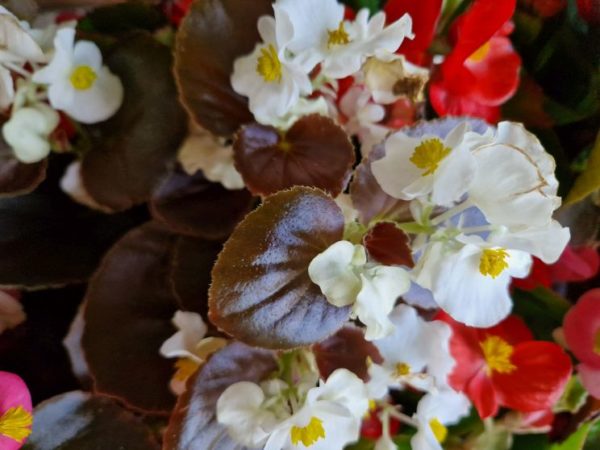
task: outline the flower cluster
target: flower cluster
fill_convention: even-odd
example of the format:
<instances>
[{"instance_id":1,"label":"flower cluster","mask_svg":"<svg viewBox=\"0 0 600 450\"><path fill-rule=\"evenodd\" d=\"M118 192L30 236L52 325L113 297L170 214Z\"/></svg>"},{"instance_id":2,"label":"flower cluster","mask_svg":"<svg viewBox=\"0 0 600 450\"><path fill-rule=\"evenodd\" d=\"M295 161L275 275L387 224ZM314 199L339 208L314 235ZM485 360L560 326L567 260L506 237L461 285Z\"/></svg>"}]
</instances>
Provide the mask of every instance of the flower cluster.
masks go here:
<instances>
[{"instance_id":1,"label":"flower cluster","mask_svg":"<svg viewBox=\"0 0 600 450\"><path fill-rule=\"evenodd\" d=\"M75 22L65 22L58 27L54 24L45 29L32 29L28 23L20 21L4 7L0 7L0 28L2 32L0 58L0 109L8 112L9 119L2 125L2 135L13 151L16 158L23 163L34 163L43 160L53 149L61 150L61 143L57 131L66 117L83 124L93 124L110 118L120 107L124 95L122 83L103 63L102 55L97 45L90 41L75 41Z\"/></svg>"}]
</instances>

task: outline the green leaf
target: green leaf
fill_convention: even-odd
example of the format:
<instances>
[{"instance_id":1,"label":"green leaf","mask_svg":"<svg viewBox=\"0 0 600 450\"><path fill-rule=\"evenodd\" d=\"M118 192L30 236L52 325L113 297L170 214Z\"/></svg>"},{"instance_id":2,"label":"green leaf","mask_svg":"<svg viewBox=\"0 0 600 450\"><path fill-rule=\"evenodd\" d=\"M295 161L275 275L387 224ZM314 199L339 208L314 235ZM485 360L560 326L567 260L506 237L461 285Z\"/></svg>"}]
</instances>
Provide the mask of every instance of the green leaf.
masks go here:
<instances>
[{"instance_id":1,"label":"green leaf","mask_svg":"<svg viewBox=\"0 0 600 450\"><path fill-rule=\"evenodd\" d=\"M486 422L485 430L475 440L470 450L508 450L512 447L513 438L512 434L509 430L502 426L498 426L493 423L493 421Z\"/></svg>"},{"instance_id":2,"label":"green leaf","mask_svg":"<svg viewBox=\"0 0 600 450\"><path fill-rule=\"evenodd\" d=\"M553 341L552 334L554 330L562 325L564 316L570 307L570 303L565 299L552 291L543 287L539 287L531 291L526 291L515 289L513 293L514 307L514 313L522 317L532 330L536 338L544 340Z\"/></svg>"},{"instance_id":3,"label":"green leaf","mask_svg":"<svg viewBox=\"0 0 600 450\"><path fill-rule=\"evenodd\" d=\"M582 450L591 427L591 423L589 422L580 427L577 431L570 436L563 442L554 444L550 446L550 450Z\"/></svg>"},{"instance_id":4,"label":"green leaf","mask_svg":"<svg viewBox=\"0 0 600 450\"><path fill-rule=\"evenodd\" d=\"M527 434L525 435L515 435L513 443L511 450L548 450L550 446L547 434Z\"/></svg>"},{"instance_id":5,"label":"green leaf","mask_svg":"<svg viewBox=\"0 0 600 450\"><path fill-rule=\"evenodd\" d=\"M577 178L573 187L569 193L565 202L566 205L578 202L600 188L600 133L598 133L595 143L590 153L585 171Z\"/></svg>"},{"instance_id":6,"label":"green leaf","mask_svg":"<svg viewBox=\"0 0 600 450\"><path fill-rule=\"evenodd\" d=\"M584 446L584 450L596 450L600 448L600 420L596 420L591 426Z\"/></svg>"},{"instance_id":7,"label":"green leaf","mask_svg":"<svg viewBox=\"0 0 600 450\"><path fill-rule=\"evenodd\" d=\"M587 392L576 375L573 375L569 380L566 386L563 394L553 409L554 413L565 412L576 413L585 403L588 395Z\"/></svg>"}]
</instances>

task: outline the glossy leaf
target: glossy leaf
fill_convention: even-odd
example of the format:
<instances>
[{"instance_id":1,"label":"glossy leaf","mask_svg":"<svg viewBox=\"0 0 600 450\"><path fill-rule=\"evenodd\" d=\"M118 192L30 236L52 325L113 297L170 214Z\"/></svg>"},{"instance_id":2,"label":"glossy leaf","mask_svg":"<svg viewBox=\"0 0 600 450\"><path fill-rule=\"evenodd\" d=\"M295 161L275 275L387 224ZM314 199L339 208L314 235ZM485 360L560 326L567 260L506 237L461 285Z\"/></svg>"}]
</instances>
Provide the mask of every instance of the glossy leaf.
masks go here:
<instances>
[{"instance_id":1,"label":"glossy leaf","mask_svg":"<svg viewBox=\"0 0 600 450\"><path fill-rule=\"evenodd\" d=\"M268 195L296 185L316 187L325 190L335 197L344 189L349 179L351 169L355 159L353 146L344 130L330 119L320 115L316 114L300 118L287 132L282 133L275 128L255 123L243 127L234 140L234 156L236 166L249 190L257 195Z\"/></svg>"},{"instance_id":2,"label":"glossy leaf","mask_svg":"<svg viewBox=\"0 0 600 450\"><path fill-rule=\"evenodd\" d=\"M270 0L195 0L181 25L177 35L175 55L175 72L182 101L190 114L196 122L217 135L232 136L242 124L252 122L252 116L248 108L246 99L233 91L230 81L234 61L239 57L250 53L260 39L257 28L257 21L260 16L273 14Z\"/></svg>"},{"instance_id":3,"label":"glossy leaf","mask_svg":"<svg viewBox=\"0 0 600 450\"><path fill-rule=\"evenodd\" d=\"M259 382L278 368L272 352L250 347L238 342L234 342L212 356L209 360L188 383L186 392L179 398L164 437L164 450L204 450L208 449L229 450L241 450L243 447L233 441L228 437L225 429L216 422L215 411L218 398L225 389L235 383L243 381Z\"/></svg>"},{"instance_id":4,"label":"glossy leaf","mask_svg":"<svg viewBox=\"0 0 600 450\"><path fill-rule=\"evenodd\" d=\"M23 450L41 450L116 449L139 450L156 450L161 449L155 438L152 429L143 423L134 415L106 397L100 397L79 391L73 391L53 398L42 403L35 408L33 431Z\"/></svg>"},{"instance_id":5,"label":"glossy leaf","mask_svg":"<svg viewBox=\"0 0 600 450\"><path fill-rule=\"evenodd\" d=\"M117 211L127 209L148 200L156 184L167 172L167 164L174 159L179 146L187 131L186 116L178 101L172 74L172 58L169 49L156 41L150 34L139 32L119 43L106 59L106 63L115 74L119 76L124 85L125 95L122 107L113 117L102 123L88 127L91 141L91 149L82 160L81 173L84 187L96 202Z\"/></svg>"},{"instance_id":6,"label":"glossy leaf","mask_svg":"<svg viewBox=\"0 0 600 450\"><path fill-rule=\"evenodd\" d=\"M415 266L413 259L408 235L398 228L393 223L387 222L380 222L370 229L368 233L364 236L363 241L370 257L382 264L387 265L399 265L411 268Z\"/></svg>"},{"instance_id":7,"label":"glossy leaf","mask_svg":"<svg viewBox=\"0 0 600 450\"><path fill-rule=\"evenodd\" d=\"M18 161L13 155L12 150L0 135L0 197L8 195L12 196L25 194L32 191L45 179L47 164L47 160L32 164L24 164Z\"/></svg>"},{"instance_id":8,"label":"glossy leaf","mask_svg":"<svg viewBox=\"0 0 600 450\"><path fill-rule=\"evenodd\" d=\"M249 212L252 200L250 193L246 190L228 190L218 183L212 183L206 179L200 171L191 176L180 170L176 170L169 175L154 192L151 204L151 210L154 217L175 232L186 235L215 240L226 239L240 220Z\"/></svg>"},{"instance_id":9,"label":"glossy leaf","mask_svg":"<svg viewBox=\"0 0 600 450\"><path fill-rule=\"evenodd\" d=\"M212 283L209 293L209 316L212 322L229 334L250 345L279 349L298 347L318 342L331 335L345 323L349 315L349 308L338 308L328 303L317 285L312 283L308 275L308 266L315 256L343 237L344 219L341 211L334 201L324 193L316 189L297 187L266 198L264 204L248 215L240 224L227 242L216 263L212 273Z\"/></svg>"},{"instance_id":10,"label":"glossy leaf","mask_svg":"<svg viewBox=\"0 0 600 450\"><path fill-rule=\"evenodd\" d=\"M355 327L348 326L341 329L334 335L324 341L313 346L313 351L315 355L317 364L322 378L327 379L332 372L339 368L344 368L350 370L362 379L366 381L368 378L368 366L367 359L369 358L376 363L381 364L383 360L376 347L370 342L365 340L363 330Z\"/></svg>"}]
</instances>

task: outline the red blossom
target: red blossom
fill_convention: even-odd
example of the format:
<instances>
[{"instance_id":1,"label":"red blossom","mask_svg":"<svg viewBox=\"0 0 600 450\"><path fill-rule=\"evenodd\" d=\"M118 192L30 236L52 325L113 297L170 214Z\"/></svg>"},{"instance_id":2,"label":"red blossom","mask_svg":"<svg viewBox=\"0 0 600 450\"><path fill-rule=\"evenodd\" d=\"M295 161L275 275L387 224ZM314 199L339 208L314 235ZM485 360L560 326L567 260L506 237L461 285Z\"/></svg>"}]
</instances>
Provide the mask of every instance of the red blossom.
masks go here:
<instances>
[{"instance_id":1,"label":"red blossom","mask_svg":"<svg viewBox=\"0 0 600 450\"><path fill-rule=\"evenodd\" d=\"M521 61L507 36L513 29L509 21L514 13L516 0L476 0L466 13L459 17L452 26L451 35L454 46L434 75L430 87L430 99L433 107L439 115L466 115L481 118L493 123L500 119L500 106L517 91Z\"/></svg>"},{"instance_id":2,"label":"red blossom","mask_svg":"<svg viewBox=\"0 0 600 450\"><path fill-rule=\"evenodd\" d=\"M449 378L449 383L454 389L464 392L471 400L482 418L493 417L501 406L524 412L533 412L548 409L559 399L570 376L572 369L571 360L558 344L542 341L534 341L530 331L520 318L511 316L494 327L481 329L466 326L455 321L445 313L439 313L438 318L449 324L453 331L450 343L450 350L456 361L456 366Z\"/></svg>"},{"instance_id":3,"label":"red blossom","mask_svg":"<svg viewBox=\"0 0 600 450\"><path fill-rule=\"evenodd\" d=\"M415 38L411 40L408 39L403 42L399 52L404 55L411 62L418 65L425 66L429 64L430 56L426 53L435 35L436 28L440 17L442 6L442 0L422 0L418 1L410 0L389 0L384 7L387 23L392 23L407 13L411 16L413 24L413 31Z\"/></svg>"},{"instance_id":4,"label":"red blossom","mask_svg":"<svg viewBox=\"0 0 600 450\"><path fill-rule=\"evenodd\" d=\"M595 397L600 398L600 287L586 292L570 310L566 315L564 321L564 335L569 348L581 363L578 367L581 380L586 389Z\"/></svg>"},{"instance_id":5,"label":"red blossom","mask_svg":"<svg viewBox=\"0 0 600 450\"><path fill-rule=\"evenodd\" d=\"M364 418L361 425L361 436L364 438L375 440L379 439L383 433L383 426L379 417L380 409L370 410L368 417ZM396 435L400 429L401 423L397 420L393 418L389 418L389 431L391 436Z\"/></svg>"}]
</instances>

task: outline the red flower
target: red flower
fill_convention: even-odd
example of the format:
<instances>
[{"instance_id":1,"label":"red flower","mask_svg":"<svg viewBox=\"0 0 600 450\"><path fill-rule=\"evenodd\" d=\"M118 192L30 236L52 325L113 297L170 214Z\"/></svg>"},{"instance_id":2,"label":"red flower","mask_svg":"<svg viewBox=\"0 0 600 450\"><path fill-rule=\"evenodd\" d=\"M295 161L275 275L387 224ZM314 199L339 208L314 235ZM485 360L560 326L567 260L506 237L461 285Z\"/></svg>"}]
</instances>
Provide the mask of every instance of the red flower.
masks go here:
<instances>
[{"instance_id":1,"label":"red flower","mask_svg":"<svg viewBox=\"0 0 600 450\"><path fill-rule=\"evenodd\" d=\"M368 416L363 419L361 426L361 436L364 438L375 440L379 439L383 433L383 425L379 417L380 409L373 409L369 411ZM389 418L389 432L392 437L397 434L401 426L400 422L394 418Z\"/></svg>"},{"instance_id":2,"label":"red flower","mask_svg":"<svg viewBox=\"0 0 600 450\"><path fill-rule=\"evenodd\" d=\"M0 371L0 449L5 450L16 450L20 448L31 432L32 422L33 418L31 413L32 409L31 397L25 384L21 378L11 373Z\"/></svg>"},{"instance_id":3,"label":"red flower","mask_svg":"<svg viewBox=\"0 0 600 450\"><path fill-rule=\"evenodd\" d=\"M509 22L515 10L516 0L476 0L466 13L457 19L452 28L451 37L455 45L435 74L430 87L430 99L433 107L439 115L467 115L482 118L490 122L497 122L500 117L500 105L507 101L516 91L519 83L520 57L514 50L507 36L513 30Z\"/></svg>"},{"instance_id":4,"label":"red flower","mask_svg":"<svg viewBox=\"0 0 600 450\"><path fill-rule=\"evenodd\" d=\"M577 0L577 6L580 14L582 18L591 24L597 25L600 24L600 0Z\"/></svg>"},{"instance_id":5,"label":"red flower","mask_svg":"<svg viewBox=\"0 0 600 450\"><path fill-rule=\"evenodd\" d=\"M163 9L165 14L169 20L173 25L178 26L185 16L190 8L193 0L167 0L163 5Z\"/></svg>"},{"instance_id":6,"label":"red flower","mask_svg":"<svg viewBox=\"0 0 600 450\"><path fill-rule=\"evenodd\" d=\"M427 55L427 51L435 35L436 28L440 17L442 5L442 0L389 0L384 7L387 22L392 23L407 13L411 16L413 23L413 31L415 38L411 40L405 40L398 52L402 54L412 63L423 66L429 65L429 55Z\"/></svg>"},{"instance_id":7,"label":"red flower","mask_svg":"<svg viewBox=\"0 0 600 450\"><path fill-rule=\"evenodd\" d=\"M600 399L600 287L586 292L569 311L564 320L564 334L569 348L581 363L577 368L583 385L595 397Z\"/></svg>"},{"instance_id":8,"label":"red flower","mask_svg":"<svg viewBox=\"0 0 600 450\"><path fill-rule=\"evenodd\" d=\"M456 361L455 369L449 377L449 383L454 389L464 392L471 400L482 418L493 417L501 406L524 412L533 412L548 409L559 399L570 376L572 369L571 359L556 343L532 340L532 334L520 318L511 316L493 328L481 329L468 327L457 322L444 313L439 313L438 318L449 324L453 331L450 343L450 350Z\"/></svg>"}]
</instances>

